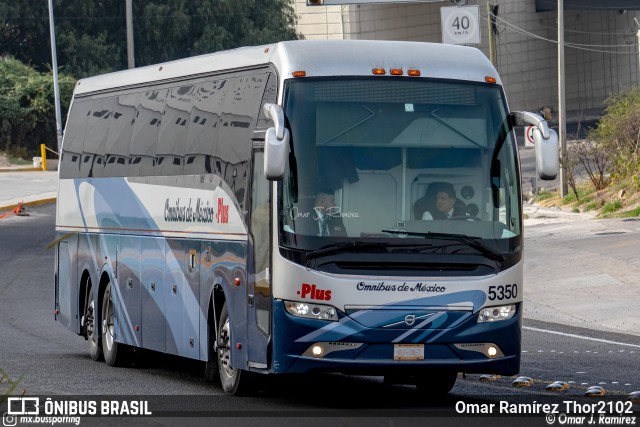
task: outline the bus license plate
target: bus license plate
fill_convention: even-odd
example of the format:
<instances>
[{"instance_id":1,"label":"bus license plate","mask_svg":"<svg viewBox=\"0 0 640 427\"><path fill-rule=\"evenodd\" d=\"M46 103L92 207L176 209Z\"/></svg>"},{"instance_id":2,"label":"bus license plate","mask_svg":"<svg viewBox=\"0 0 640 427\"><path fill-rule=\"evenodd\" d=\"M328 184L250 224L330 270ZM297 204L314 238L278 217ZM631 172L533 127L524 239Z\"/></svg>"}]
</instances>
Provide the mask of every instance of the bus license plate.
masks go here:
<instances>
[{"instance_id":1,"label":"bus license plate","mask_svg":"<svg viewBox=\"0 0 640 427\"><path fill-rule=\"evenodd\" d=\"M424 360L424 344L394 344L394 360Z\"/></svg>"}]
</instances>

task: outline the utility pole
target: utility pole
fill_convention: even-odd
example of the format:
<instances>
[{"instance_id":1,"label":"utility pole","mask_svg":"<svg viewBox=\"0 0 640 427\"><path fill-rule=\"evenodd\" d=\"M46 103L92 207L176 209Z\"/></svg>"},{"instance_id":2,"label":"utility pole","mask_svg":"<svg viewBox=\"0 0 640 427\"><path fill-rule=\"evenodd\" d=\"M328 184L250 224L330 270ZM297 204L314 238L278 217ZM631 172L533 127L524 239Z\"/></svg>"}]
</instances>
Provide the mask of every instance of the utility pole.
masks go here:
<instances>
[{"instance_id":1,"label":"utility pole","mask_svg":"<svg viewBox=\"0 0 640 427\"><path fill-rule=\"evenodd\" d=\"M568 185L566 177L567 165L566 130L566 116L565 93L565 82L564 27L564 13L563 0L558 0L558 98L559 137L560 153L560 162L561 166L560 173L560 183L561 197L566 197L568 193Z\"/></svg>"},{"instance_id":2,"label":"utility pole","mask_svg":"<svg viewBox=\"0 0 640 427\"><path fill-rule=\"evenodd\" d=\"M133 23L132 16L132 0L126 0L126 21L127 43L127 50L128 68L130 69L135 68L134 49Z\"/></svg>"},{"instance_id":3,"label":"utility pole","mask_svg":"<svg viewBox=\"0 0 640 427\"><path fill-rule=\"evenodd\" d=\"M487 11L488 19L487 17L488 28L489 46L490 60L493 65L497 70L497 56L496 43L494 29L495 24L494 9L494 4L487 2Z\"/></svg>"},{"instance_id":4,"label":"utility pole","mask_svg":"<svg viewBox=\"0 0 640 427\"><path fill-rule=\"evenodd\" d=\"M637 32L636 36L637 36L638 47L640 47L640 28ZM634 18L634 21L638 27L640 27L640 23L637 18ZM639 60L638 64L640 69L640 54L639 56Z\"/></svg>"},{"instance_id":5,"label":"utility pole","mask_svg":"<svg viewBox=\"0 0 640 427\"><path fill-rule=\"evenodd\" d=\"M60 102L60 95L58 79L58 74L57 57L55 35L53 8L52 0L48 0L49 15L50 33L52 60L52 65L54 89L54 98L56 121L57 148L57 152L60 153L62 144L62 126Z\"/></svg>"}]
</instances>

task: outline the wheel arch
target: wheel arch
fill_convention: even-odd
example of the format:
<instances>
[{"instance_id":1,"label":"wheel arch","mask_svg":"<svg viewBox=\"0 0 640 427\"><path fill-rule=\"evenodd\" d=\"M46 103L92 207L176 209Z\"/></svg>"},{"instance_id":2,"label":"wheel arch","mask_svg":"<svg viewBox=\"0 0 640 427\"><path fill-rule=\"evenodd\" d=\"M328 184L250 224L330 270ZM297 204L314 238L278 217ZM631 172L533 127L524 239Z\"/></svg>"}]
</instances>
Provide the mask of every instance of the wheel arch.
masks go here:
<instances>
[{"instance_id":1,"label":"wheel arch","mask_svg":"<svg viewBox=\"0 0 640 427\"><path fill-rule=\"evenodd\" d=\"M96 305L96 319L98 319L100 325L102 322L103 299L103 295L107 286L110 282L110 278L109 274L104 270L100 275L98 288L96 293L94 293L94 297L97 298ZM100 326L97 329L98 332L96 336L101 337L102 333L102 329Z\"/></svg>"},{"instance_id":2,"label":"wheel arch","mask_svg":"<svg viewBox=\"0 0 640 427\"><path fill-rule=\"evenodd\" d=\"M219 325L222 309L226 301L226 295L223 288L219 283L213 286L209 302L208 313L208 328L211 328L212 324L212 319L216 338L216 342L218 338ZM208 336L211 336L210 332Z\"/></svg>"}]
</instances>

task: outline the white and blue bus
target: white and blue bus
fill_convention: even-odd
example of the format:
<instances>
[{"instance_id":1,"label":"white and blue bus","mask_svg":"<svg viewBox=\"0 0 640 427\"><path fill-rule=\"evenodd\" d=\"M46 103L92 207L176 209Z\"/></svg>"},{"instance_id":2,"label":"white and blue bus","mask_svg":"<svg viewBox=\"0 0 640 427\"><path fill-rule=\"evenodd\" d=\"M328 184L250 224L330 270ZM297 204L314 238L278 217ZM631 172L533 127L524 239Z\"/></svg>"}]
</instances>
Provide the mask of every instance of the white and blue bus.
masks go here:
<instances>
[{"instance_id":1,"label":"white and blue bus","mask_svg":"<svg viewBox=\"0 0 640 427\"><path fill-rule=\"evenodd\" d=\"M207 379L219 379L226 394L250 392L258 375L324 371L381 376L415 386L424 393L448 393L460 372L516 375L520 366L523 287L522 196L514 126L533 125L538 173L542 179L554 179L558 167L557 136L537 114L509 111L499 76L485 56L476 48L415 42L369 41L292 41L227 51L84 79L77 83L67 121L60 160L56 223L55 313L58 322L87 339L91 357L113 366L127 364L135 347L203 361Z\"/></svg>"}]
</instances>

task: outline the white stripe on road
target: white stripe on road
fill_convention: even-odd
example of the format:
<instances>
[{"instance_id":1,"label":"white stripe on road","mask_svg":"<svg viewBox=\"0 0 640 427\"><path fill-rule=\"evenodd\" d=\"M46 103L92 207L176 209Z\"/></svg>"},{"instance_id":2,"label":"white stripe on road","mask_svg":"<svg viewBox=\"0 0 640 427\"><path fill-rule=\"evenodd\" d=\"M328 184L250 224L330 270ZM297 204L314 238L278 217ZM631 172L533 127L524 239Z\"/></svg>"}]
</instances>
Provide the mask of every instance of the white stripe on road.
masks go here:
<instances>
[{"instance_id":1,"label":"white stripe on road","mask_svg":"<svg viewBox=\"0 0 640 427\"><path fill-rule=\"evenodd\" d=\"M539 332L552 334L581 339L599 342L610 344L626 346L637 348L640 348L640 345L626 343L608 340L588 337L572 334L542 329L524 326L523 325L523 329Z\"/></svg>"}]
</instances>

